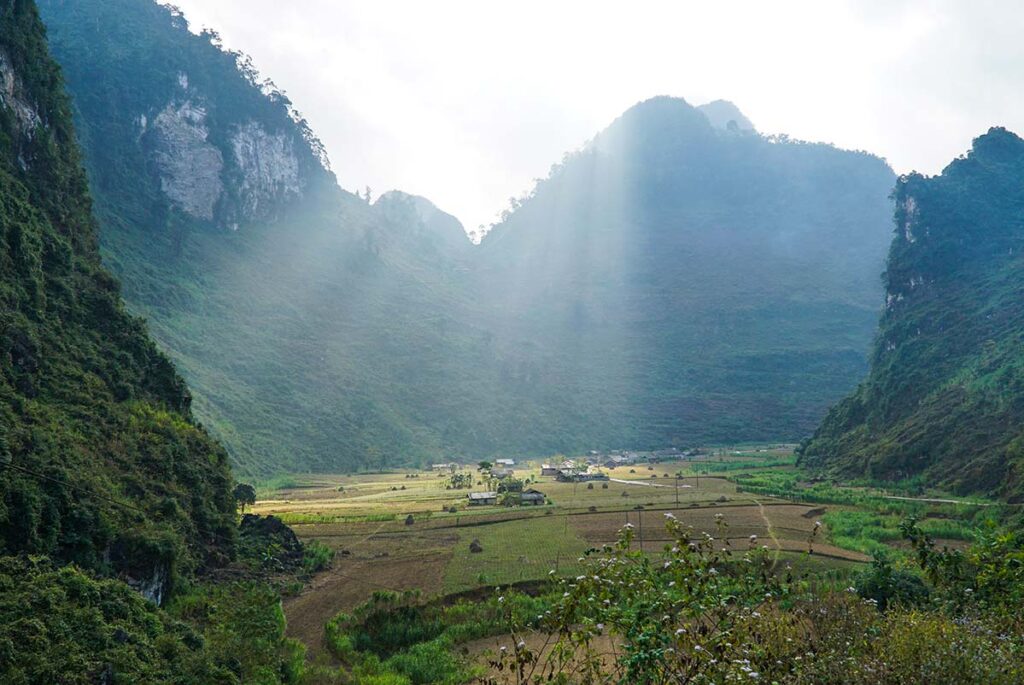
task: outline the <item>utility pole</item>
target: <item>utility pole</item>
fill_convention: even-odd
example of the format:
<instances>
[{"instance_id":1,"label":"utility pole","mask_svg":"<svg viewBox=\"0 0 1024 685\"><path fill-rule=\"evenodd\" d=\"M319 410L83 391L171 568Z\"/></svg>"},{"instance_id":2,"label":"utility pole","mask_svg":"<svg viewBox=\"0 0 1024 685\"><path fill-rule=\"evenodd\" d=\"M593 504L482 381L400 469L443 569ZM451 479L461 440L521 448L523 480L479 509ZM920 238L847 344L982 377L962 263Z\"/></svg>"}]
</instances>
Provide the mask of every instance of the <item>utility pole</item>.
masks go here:
<instances>
[{"instance_id":1,"label":"utility pole","mask_svg":"<svg viewBox=\"0 0 1024 685\"><path fill-rule=\"evenodd\" d=\"M644 551L643 544L643 527L642 518L643 510L638 510L638 520L639 538L638 540L641 553Z\"/></svg>"}]
</instances>

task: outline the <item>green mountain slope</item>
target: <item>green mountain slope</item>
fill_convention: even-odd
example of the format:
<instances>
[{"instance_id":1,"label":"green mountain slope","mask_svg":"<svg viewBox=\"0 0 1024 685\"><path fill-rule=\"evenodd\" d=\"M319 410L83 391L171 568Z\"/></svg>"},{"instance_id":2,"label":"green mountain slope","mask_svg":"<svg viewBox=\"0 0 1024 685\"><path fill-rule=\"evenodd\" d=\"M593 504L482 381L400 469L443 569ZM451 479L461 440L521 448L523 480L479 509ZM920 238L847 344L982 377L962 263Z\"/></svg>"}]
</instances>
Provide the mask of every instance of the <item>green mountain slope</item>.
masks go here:
<instances>
[{"instance_id":1,"label":"green mountain slope","mask_svg":"<svg viewBox=\"0 0 1024 685\"><path fill-rule=\"evenodd\" d=\"M143 322L124 312L117 282L101 267L85 174L82 170L60 72L47 53L45 35L33 2L0 4L0 554L42 554L138 582L147 595L159 599L172 584L177 573L220 562L233 553L234 509L226 452L190 420L188 391L171 364L148 337Z\"/></svg>"},{"instance_id":2,"label":"green mountain slope","mask_svg":"<svg viewBox=\"0 0 1024 685\"><path fill-rule=\"evenodd\" d=\"M831 410L803 452L805 462L845 473L889 480L917 476L957 491L996 494L1019 498L1022 492L1021 460L1024 455L1024 283L1022 276L1024 237L1024 141L1004 129L995 128L975 140L969 154L952 162L938 177L914 175L901 178L896 191L896 227L885 278L887 292L868 377L855 392Z\"/></svg>"},{"instance_id":3,"label":"green mountain slope","mask_svg":"<svg viewBox=\"0 0 1024 685\"><path fill-rule=\"evenodd\" d=\"M284 96L262 81L243 57L218 49L216 36L191 34L180 14L147 0L42 0L55 54L65 67L100 225L103 257L125 284L126 302L145 319L193 388L195 415L226 445L239 471L260 476L286 471L351 469L443 459L752 438L798 438L863 374L879 291L891 171L869 155L761 137L729 103L716 103L707 116L676 100L657 100L630 113L550 179L478 248L468 244L457 221L418 197L389 192L372 204L337 187L316 140Z\"/></svg>"},{"instance_id":4,"label":"green mountain slope","mask_svg":"<svg viewBox=\"0 0 1024 685\"><path fill-rule=\"evenodd\" d=\"M464 399L445 388L459 385L460 364L474 356L464 348L479 337L458 314L461 291L451 284L460 272L450 222L426 217L411 198L390 197L373 205L339 189L322 163L318 144L282 95L259 79L242 58L219 49L214 36L191 34L179 14L148 0L86 0L68 3L47 0L41 4L57 57L65 64L102 229L102 245L106 260L126 284L126 301L149 320L156 336L182 369L196 396L194 411L228 447L241 470L261 475L288 470L351 468L437 458L451 423L468 435L471 418L438 407Z\"/></svg>"},{"instance_id":5,"label":"green mountain slope","mask_svg":"<svg viewBox=\"0 0 1024 685\"><path fill-rule=\"evenodd\" d=\"M877 280L883 264L892 173L880 158L826 146L766 137L737 126L716 128L703 113L679 99L662 97L639 103L596 137L586 149L568 159L483 240L478 289L499 317L491 322L500 337L514 337L529 345L525 373L537 393L549 393L586 420L575 440L587 437L606 445L660 445L710 441L793 438L811 430L830 404L863 374L880 292Z\"/></svg>"}]
</instances>

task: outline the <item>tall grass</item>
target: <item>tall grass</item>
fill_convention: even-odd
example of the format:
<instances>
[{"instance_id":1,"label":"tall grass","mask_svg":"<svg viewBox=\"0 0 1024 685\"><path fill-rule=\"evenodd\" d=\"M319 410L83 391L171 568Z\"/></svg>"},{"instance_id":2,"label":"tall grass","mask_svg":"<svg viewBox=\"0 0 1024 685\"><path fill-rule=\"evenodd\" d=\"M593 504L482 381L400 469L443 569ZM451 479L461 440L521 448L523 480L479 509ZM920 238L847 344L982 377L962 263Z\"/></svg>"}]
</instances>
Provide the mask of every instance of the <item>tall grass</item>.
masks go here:
<instances>
[{"instance_id":1,"label":"tall grass","mask_svg":"<svg viewBox=\"0 0 1024 685\"><path fill-rule=\"evenodd\" d=\"M477 669L466 660L456 655L455 646L505 632L510 620L522 625L542 614L550 605L550 598L530 596L513 591L482 601L460 600L452 604L418 604L418 593L399 593L380 591L351 614L339 614L326 625L327 645L334 655L352 667L353 673L363 677L357 682L373 682L369 678L381 678L380 682L421 684L436 683L453 685L469 681L477 674Z\"/></svg>"}]
</instances>

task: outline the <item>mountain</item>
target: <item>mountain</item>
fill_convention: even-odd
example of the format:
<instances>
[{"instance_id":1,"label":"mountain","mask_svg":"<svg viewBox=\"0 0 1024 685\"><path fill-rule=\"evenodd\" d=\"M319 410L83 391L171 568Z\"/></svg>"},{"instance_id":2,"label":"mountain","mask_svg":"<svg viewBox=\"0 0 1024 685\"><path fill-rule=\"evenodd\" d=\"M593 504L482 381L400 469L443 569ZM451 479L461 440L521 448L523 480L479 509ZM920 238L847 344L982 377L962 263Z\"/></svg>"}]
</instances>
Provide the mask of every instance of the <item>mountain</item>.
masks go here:
<instances>
[{"instance_id":1,"label":"mountain","mask_svg":"<svg viewBox=\"0 0 1024 685\"><path fill-rule=\"evenodd\" d=\"M756 130L753 124L739 109L733 102L719 99L696 107L701 111L715 128L723 130L752 131Z\"/></svg>"},{"instance_id":2,"label":"mountain","mask_svg":"<svg viewBox=\"0 0 1024 685\"><path fill-rule=\"evenodd\" d=\"M426 198L405 193L394 189L383 194L374 203L374 207L392 224L405 227L410 230L413 240L424 240L435 243L435 251L445 254L467 257L472 245L469 241L464 227L457 218L441 210Z\"/></svg>"},{"instance_id":3,"label":"mountain","mask_svg":"<svg viewBox=\"0 0 1024 685\"><path fill-rule=\"evenodd\" d=\"M647 446L700 442L795 438L812 430L831 403L853 386L864 372L881 290L879 282L887 240L888 194L895 176L883 161L871 155L712 125L706 113L677 98L659 97L637 104L551 173L482 243L476 287L492 315L488 326L521 350L522 365L509 381L527 384L538 401L560 413L564 439L574 445Z\"/></svg>"},{"instance_id":4,"label":"mountain","mask_svg":"<svg viewBox=\"0 0 1024 685\"><path fill-rule=\"evenodd\" d=\"M237 472L252 478L297 471L335 471L442 460L715 440L799 438L862 376L878 301L892 172L871 155L758 135L734 106L716 102L699 111L679 100L659 98L632 109L562 166L478 246L471 245L458 221L425 199L393 190L373 202L338 188L321 146L291 102L241 55L223 50L215 33L193 34L178 11L147 0L40 0L54 54L64 66L95 204L104 261L124 283L124 296L189 382L197 419L227 447Z\"/></svg>"},{"instance_id":5,"label":"mountain","mask_svg":"<svg viewBox=\"0 0 1024 685\"><path fill-rule=\"evenodd\" d=\"M463 286L466 261L473 247L456 220L421 198L389 192L372 204L337 187L318 142L284 95L258 76L244 56L222 50L214 33L192 34L179 12L148 0L41 1L54 53L65 69L100 224L103 258L124 282L127 304L148 320L157 339L179 367L193 389L195 414L228 448L239 471L254 476L301 470L340 470L436 460L452 449L467 456L506 437L495 378L484 367L486 335L464 311L471 296Z\"/></svg>"},{"instance_id":6,"label":"mountain","mask_svg":"<svg viewBox=\"0 0 1024 685\"><path fill-rule=\"evenodd\" d=\"M0 3L0 399L0 554L46 555L58 563L73 562L82 568L126 578L158 602L173 586L177 575L226 561L234 553L235 511L227 453L191 420L189 389L149 337L143 322L124 311L117 281L100 265L95 222L60 71L48 55L44 31L32 2Z\"/></svg>"},{"instance_id":7,"label":"mountain","mask_svg":"<svg viewBox=\"0 0 1024 685\"><path fill-rule=\"evenodd\" d=\"M1024 140L1003 128L994 128L975 140L970 151L932 178L914 173L900 179L896 191L895 229L885 274L886 296L867 379L830 411L802 453L805 463L842 473L879 479L921 478L959 492L997 494L1021 501L1024 448L1024 270L1024 186Z\"/></svg>"}]
</instances>

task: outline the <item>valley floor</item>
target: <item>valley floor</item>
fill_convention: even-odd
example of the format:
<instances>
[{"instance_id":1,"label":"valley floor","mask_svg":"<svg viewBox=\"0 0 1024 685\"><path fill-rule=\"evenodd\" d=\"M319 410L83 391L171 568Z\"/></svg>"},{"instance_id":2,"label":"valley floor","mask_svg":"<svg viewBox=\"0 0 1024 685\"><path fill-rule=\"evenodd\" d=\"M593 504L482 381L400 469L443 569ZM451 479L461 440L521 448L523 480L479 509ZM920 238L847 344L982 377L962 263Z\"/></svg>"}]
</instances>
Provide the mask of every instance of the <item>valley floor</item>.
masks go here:
<instances>
[{"instance_id":1,"label":"valley floor","mask_svg":"<svg viewBox=\"0 0 1024 685\"><path fill-rule=\"evenodd\" d=\"M450 489L449 474L409 471L374 474L295 476L262 488L254 512L280 516L305 541L318 540L337 552L333 565L285 603L289 634L307 644L311 660L330 661L323 642L324 624L340 612L348 612L369 599L376 590L419 590L425 598L546 579L553 570L558 576L577 573L583 551L613 542L625 523L636 528L636 548L657 554L670 539L663 525L669 513L694 530L726 538L735 551L744 551L752 544L769 547L779 566L846 574L870 559L864 552L830 542L828 526L819 521L825 513L850 507L824 507L781 497L743 492L731 474L793 472L791 453L729 453L693 460L626 466L608 470L610 482L564 483L540 475L540 463L520 464L515 474L548 498L543 506L468 506L467 493L487 489L480 473L467 467L474 479L472 489ZM474 541L481 551L469 551Z\"/></svg>"}]
</instances>

